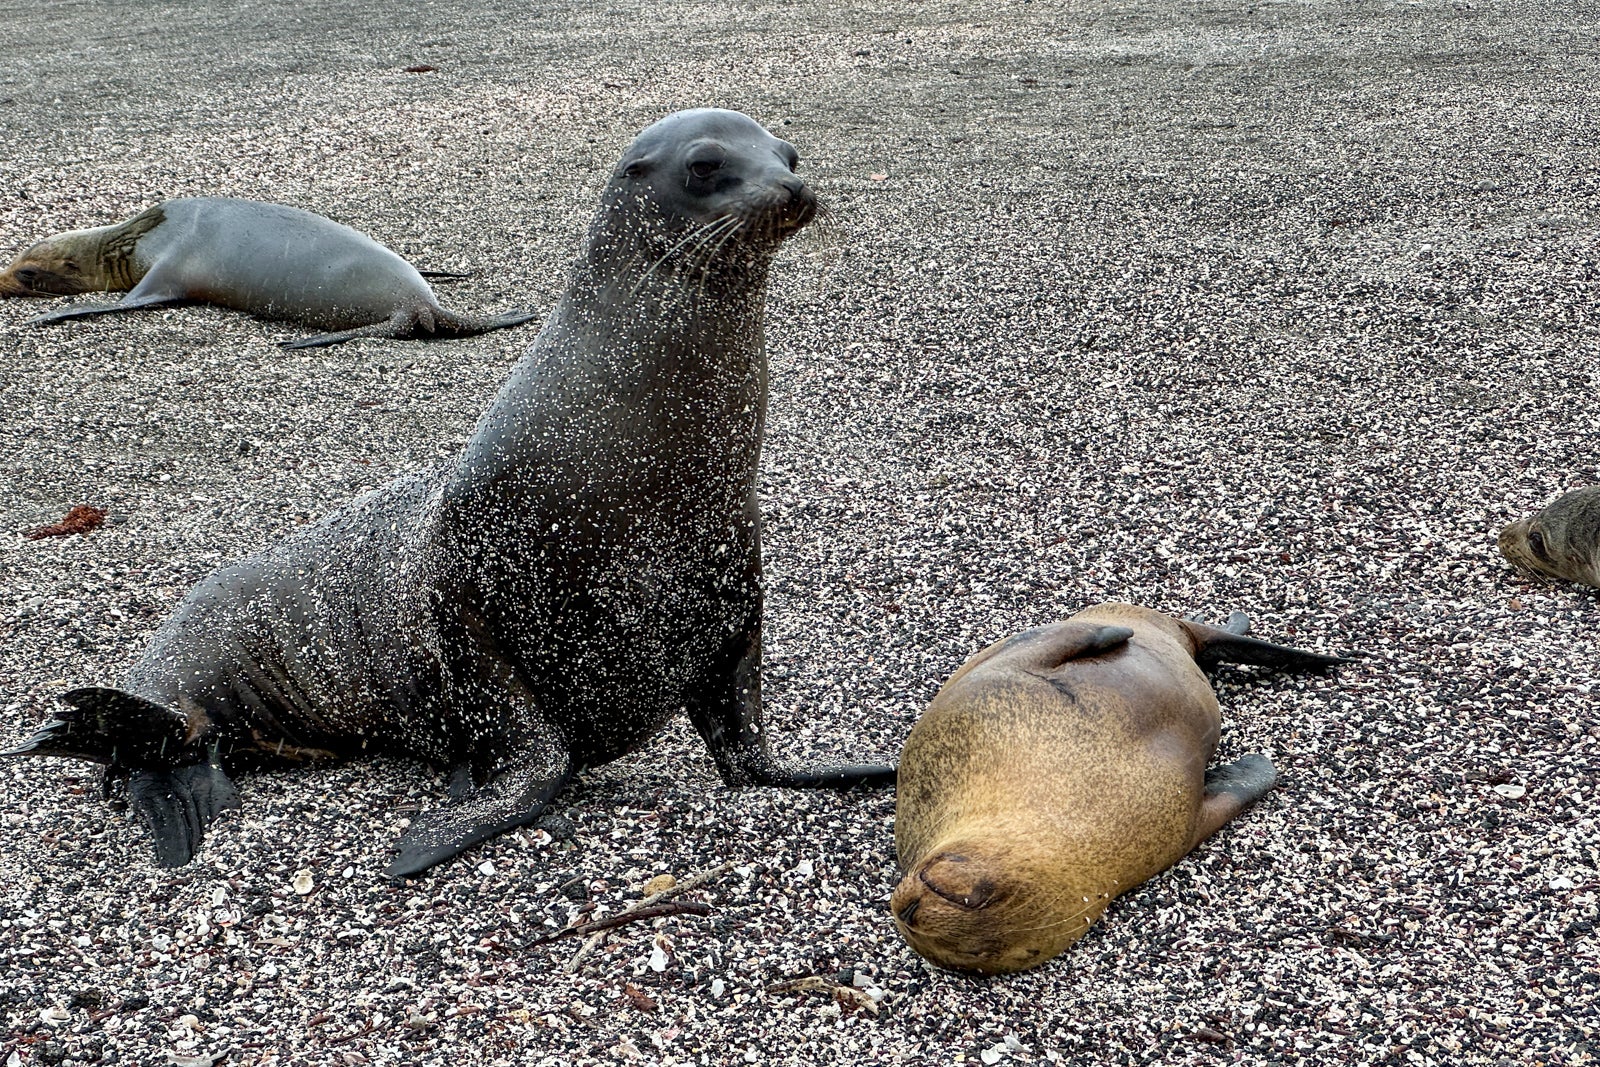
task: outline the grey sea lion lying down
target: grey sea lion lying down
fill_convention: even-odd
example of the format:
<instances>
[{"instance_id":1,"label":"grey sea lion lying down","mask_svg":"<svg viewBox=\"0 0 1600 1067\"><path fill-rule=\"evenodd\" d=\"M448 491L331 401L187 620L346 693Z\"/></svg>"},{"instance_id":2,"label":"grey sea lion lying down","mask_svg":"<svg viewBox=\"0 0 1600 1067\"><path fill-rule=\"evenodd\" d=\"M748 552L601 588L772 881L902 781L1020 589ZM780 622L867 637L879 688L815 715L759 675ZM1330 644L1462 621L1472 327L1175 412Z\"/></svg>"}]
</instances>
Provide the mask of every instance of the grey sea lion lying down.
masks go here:
<instances>
[{"instance_id":1,"label":"grey sea lion lying down","mask_svg":"<svg viewBox=\"0 0 1600 1067\"><path fill-rule=\"evenodd\" d=\"M0 276L0 296L47 296L126 290L128 295L116 304L76 305L29 320L38 324L143 309L185 301L204 302L329 331L288 344L290 348L320 347L359 337L409 338L469 336L520 324L537 317L532 311L489 317L461 314L442 308L423 274L393 251L357 231L316 214L283 205L243 199L206 197L168 200L121 223L59 234L38 242L20 254Z\"/></svg>"}]
</instances>

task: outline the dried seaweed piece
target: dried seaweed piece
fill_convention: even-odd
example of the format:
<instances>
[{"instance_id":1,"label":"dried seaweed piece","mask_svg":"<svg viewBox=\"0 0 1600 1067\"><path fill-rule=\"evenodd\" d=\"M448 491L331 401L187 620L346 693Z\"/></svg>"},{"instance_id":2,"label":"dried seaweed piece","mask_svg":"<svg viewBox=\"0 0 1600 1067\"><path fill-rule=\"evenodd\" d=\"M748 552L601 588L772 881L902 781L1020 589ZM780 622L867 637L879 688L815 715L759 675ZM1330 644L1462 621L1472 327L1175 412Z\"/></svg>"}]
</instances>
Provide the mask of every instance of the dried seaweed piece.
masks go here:
<instances>
[{"instance_id":1,"label":"dried seaweed piece","mask_svg":"<svg viewBox=\"0 0 1600 1067\"><path fill-rule=\"evenodd\" d=\"M75 534L86 534L104 525L107 514L107 510L89 505L78 505L71 508L60 522L41 526L25 531L22 536L27 539L32 540Z\"/></svg>"}]
</instances>

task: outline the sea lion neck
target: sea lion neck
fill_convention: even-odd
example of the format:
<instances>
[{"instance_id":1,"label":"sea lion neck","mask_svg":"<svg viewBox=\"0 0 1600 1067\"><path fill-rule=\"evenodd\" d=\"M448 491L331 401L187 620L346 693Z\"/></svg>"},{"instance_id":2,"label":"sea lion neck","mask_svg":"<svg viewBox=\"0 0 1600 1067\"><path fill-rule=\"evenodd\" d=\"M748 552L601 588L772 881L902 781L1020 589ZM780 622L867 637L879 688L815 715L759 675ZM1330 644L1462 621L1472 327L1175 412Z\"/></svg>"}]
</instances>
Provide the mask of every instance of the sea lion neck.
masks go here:
<instances>
[{"instance_id":1,"label":"sea lion neck","mask_svg":"<svg viewBox=\"0 0 1600 1067\"><path fill-rule=\"evenodd\" d=\"M479 424L449 478L446 495L460 501L490 496L516 509L546 498L551 468L572 472L559 497L593 499L598 511L616 512L624 499L674 515L684 511L724 512L753 491L765 414L767 375L764 332L765 271L743 281L716 273L693 279L680 270L657 269L625 247L591 241L533 347L518 363Z\"/></svg>"}]
</instances>

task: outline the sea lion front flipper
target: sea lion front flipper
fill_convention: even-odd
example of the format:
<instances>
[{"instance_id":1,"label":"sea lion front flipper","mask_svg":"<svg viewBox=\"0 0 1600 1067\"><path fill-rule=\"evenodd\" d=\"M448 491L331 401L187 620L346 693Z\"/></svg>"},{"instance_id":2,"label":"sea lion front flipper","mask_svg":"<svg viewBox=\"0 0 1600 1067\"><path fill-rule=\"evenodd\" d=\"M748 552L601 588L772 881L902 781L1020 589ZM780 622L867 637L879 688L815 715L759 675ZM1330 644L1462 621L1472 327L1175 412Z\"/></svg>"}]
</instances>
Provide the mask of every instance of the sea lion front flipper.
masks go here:
<instances>
[{"instance_id":1,"label":"sea lion front flipper","mask_svg":"<svg viewBox=\"0 0 1600 1067\"><path fill-rule=\"evenodd\" d=\"M1194 833L1188 848L1194 848L1271 789L1277 781L1277 773L1269 758L1260 754L1249 754L1233 762L1212 767L1206 772L1204 793Z\"/></svg>"},{"instance_id":2,"label":"sea lion front flipper","mask_svg":"<svg viewBox=\"0 0 1600 1067\"><path fill-rule=\"evenodd\" d=\"M188 299L186 295L167 293L147 293L141 296L131 292L126 298L117 303L73 306L27 320L30 325L46 325L66 320L139 310L181 302Z\"/></svg>"},{"instance_id":3,"label":"sea lion front flipper","mask_svg":"<svg viewBox=\"0 0 1600 1067\"><path fill-rule=\"evenodd\" d=\"M852 765L799 768L780 765L771 755L762 715L761 676L761 633L762 599L759 589L759 559L751 568L753 593L745 627L724 646L725 660L711 664L702 689L688 704L687 715L704 741L724 782L731 787L751 785L794 788L849 789L857 786L882 787L895 785L898 770L892 765Z\"/></svg>"},{"instance_id":4,"label":"sea lion front flipper","mask_svg":"<svg viewBox=\"0 0 1600 1067\"><path fill-rule=\"evenodd\" d=\"M1189 632L1195 643L1195 660L1203 669L1225 662L1255 665L1281 669L1322 670L1352 661L1347 657L1327 655L1275 644L1246 636L1243 631L1250 624L1242 612L1234 612L1225 629L1185 619L1178 624ZM1234 629L1238 619L1243 619L1242 628Z\"/></svg>"},{"instance_id":5,"label":"sea lion front flipper","mask_svg":"<svg viewBox=\"0 0 1600 1067\"><path fill-rule=\"evenodd\" d=\"M397 843L400 854L385 870L389 878L409 878L482 842L514 828L534 823L573 774L572 758L564 740L556 731L547 729L525 739L509 761L489 782L449 804L419 813Z\"/></svg>"},{"instance_id":6,"label":"sea lion front flipper","mask_svg":"<svg viewBox=\"0 0 1600 1067\"><path fill-rule=\"evenodd\" d=\"M186 765L168 770L135 772L128 781L129 801L147 823L152 831L158 866L166 868L180 867L189 862L203 839L206 828L222 810L241 807L236 787L219 766L209 762Z\"/></svg>"}]
</instances>

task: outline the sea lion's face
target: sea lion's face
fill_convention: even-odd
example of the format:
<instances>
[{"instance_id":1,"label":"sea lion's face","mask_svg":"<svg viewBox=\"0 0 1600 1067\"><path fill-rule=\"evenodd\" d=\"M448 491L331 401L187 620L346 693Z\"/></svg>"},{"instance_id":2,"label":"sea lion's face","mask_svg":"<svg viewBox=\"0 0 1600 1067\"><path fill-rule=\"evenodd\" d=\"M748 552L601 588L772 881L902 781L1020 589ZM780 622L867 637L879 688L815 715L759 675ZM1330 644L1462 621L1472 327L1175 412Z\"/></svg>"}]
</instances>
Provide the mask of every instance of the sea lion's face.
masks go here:
<instances>
[{"instance_id":1,"label":"sea lion's face","mask_svg":"<svg viewBox=\"0 0 1600 1067\"><path fill-rule=\"evenodd\" d=\"M1514 566L1541 578L1567 580L1600 587L1600 485L1569 491L1533 516L1511 523L1500 534L1498 542L1501 553Z\"/></svg>"},{"instance_id":2,"label":"sea lion's face","mask_svg":"<svg viewBox=\"0 0 1600 1067\"><path fill-rule=\"evenodd\" d=\"M993 845L974 840L941 848L915 865L894 889L889 907L897 927L919 955L946 969L984 974L1010 973L1034 967L1054 957L1083 935L1104 910L1110 899L1107 893L1095 893L1069 908L1062 898L1067 894L1051 865L1034 862L1024 848L1002 853Z\"/></svg>"},{"instance_id":3,"label":"sea lion's face","mask_svg":"<svg viewBox=\"0 0 1600 1067\"><path fill-rule=\"evenodd\" d=\"M94 287L75 256L56 239L52 238L38 243L23 252L0 276L0 296L42 296L74 295L90 291Z\"/></svg>"},{"instance_id":4,"label":"sea lion's face","mask_svg":"<svg viewBox=\"0 0 1600 1067\"><path fill-rule=\"evenodd\" d=\"M800 160L796 149L741 113L715 109L698 109L671 114L643 131L624 154L604 195L608 213L619 214L654 243L692 241L701 233L708 249L739 245L769 250L814 218L818 199L796 172Z\"/></svg>"},{"instance_id":5,"label":"sea lion's face","mask_svg":"<svg viewBox=\"0 0 1600 1067\"><path fill-rule=\"evenodd\" d=\"M1504 528L1498 538L1499 549L1508 562L1517 568L1539 576L1555 578L1560 577L1546 541L1544 532L1537 524L1538 515L1516 521Z\"/></svg>"}]
</instances>

